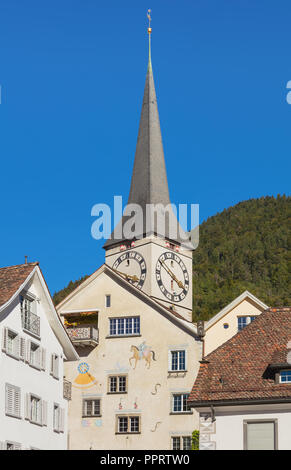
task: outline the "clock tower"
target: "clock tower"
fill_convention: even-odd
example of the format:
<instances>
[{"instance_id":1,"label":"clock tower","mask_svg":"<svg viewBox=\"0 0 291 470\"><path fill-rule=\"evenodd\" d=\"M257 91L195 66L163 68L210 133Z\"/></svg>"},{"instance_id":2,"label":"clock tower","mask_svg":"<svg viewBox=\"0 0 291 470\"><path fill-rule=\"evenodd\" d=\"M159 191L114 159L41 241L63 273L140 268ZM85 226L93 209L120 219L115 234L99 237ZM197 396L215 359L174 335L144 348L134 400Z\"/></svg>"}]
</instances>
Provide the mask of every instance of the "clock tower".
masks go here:
<instances>
[{"instance_id":1,"label":"clock tower","mask_svg":"<svg viewBox=\"0 0 291 470\"><path fill-rule=\"evenodd\" d=\"M165 162L151 59L151 34L152 30L149 26L148 30L149 40L149 57L143 101L130 191L127 207L138 207L140 212L142 221L135 233L134 237L129 237L124 229L130 222L130 215L125 213L109 239L104 244L106 263L135 286L163 305L177 312L187 320L192 321L192 246L189 242L189 236L184 232L177 219L170 202Z\"/></svg>"}]
</instances>

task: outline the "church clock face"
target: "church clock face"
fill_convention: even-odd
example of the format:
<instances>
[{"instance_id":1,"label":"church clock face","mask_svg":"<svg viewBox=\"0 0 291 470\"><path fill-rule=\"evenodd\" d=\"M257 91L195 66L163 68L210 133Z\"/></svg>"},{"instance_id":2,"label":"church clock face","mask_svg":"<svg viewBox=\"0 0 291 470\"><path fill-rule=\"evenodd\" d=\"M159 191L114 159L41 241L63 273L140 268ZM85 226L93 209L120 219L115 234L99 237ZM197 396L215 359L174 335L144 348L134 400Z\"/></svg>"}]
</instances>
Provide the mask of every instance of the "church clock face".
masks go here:
<instances>
[{"instance_id":1,"label":"church clock face","mask_svg":"<svg viewBox=\"0 0 291 470\"><path fill-rule=\"evenodd\" d=\"M119 274L126 279L136 287L142 289L146 276L147 271L145 261L141 254L136 251L127 251L118 257L114 263L112 267Z\"/></svg>"},{"instance_id":2,"label":"church clock face","mask_svg":"<svg viewBox=\"0 0 291 470\"><path fill-rule=\"evenodd\" d=\"M156 265L156 280L161 291L168 300L172 302L180 302L184 300L189 290L189 275L186 267L181 258L175 252L164 252L159 258Z\"/></svg>"}]
</instances>

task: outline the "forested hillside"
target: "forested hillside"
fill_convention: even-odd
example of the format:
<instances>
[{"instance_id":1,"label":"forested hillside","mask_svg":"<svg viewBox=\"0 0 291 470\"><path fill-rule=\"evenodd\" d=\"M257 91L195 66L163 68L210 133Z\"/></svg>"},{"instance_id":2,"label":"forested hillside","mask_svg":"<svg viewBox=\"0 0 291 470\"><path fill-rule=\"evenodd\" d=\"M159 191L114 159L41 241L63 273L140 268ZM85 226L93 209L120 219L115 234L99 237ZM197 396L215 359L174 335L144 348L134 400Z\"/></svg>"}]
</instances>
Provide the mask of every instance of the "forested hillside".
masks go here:
<instances>
[{"instance_id":1,"label":"forested hillside","mask_svg":"<svg viewBox=\"0 0 291 470\"><path fill-rule=\"evenodd\" d=\"M291 198L283 196L247 200L227 209L203 222L200 227L200 241L199 246L193 255L193 307L194 321L198 318L207 319L211 317L244 291L248 290L270 306L290 305L290 237L291 215Z\"/></svg>"},{"instance_id":2,"label":"forested hillside","mask_svg":"<svg viewBox=\"0 0 291 470\"><path fill-rule=\"evenodd\" d=\"M247 200L227 209L203 222L200 227L200 241L199 246L193 255L193 319L209 319L220 310L245 290L248 290L270 306L291 305L290 292L290 237L291 215L291 198L283 196ZM70 281L67 287L54 294L53 299L56 305L78 286L88 275L74 282Z\"/></svg>"}]
</instances>

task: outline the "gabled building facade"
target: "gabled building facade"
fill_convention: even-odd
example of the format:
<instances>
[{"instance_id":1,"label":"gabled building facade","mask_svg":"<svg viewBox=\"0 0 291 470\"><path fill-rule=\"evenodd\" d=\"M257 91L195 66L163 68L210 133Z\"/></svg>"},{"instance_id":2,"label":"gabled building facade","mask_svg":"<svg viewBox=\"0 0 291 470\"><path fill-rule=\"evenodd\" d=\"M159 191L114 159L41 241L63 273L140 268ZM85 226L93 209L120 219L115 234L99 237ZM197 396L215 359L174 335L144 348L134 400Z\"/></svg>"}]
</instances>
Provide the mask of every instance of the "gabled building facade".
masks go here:
<instances>
[{"instance_id":1,"label":"gabled building facade","mask_svg":"<svg viewBox=\"0 0 291 470\"><path fill-rule=\"evenodd\" d=\"M205 356L227 341L255 319L259 315L269 307L247 290L245 291L215 315L207 322L205 324Z\"/></svg>"},{"instance_id":2,"label":"gabled building facade","mask_svg":"<svg viewBox=\"0 0 291 470\"><path fill-rule=\"evenodd\" d=\"M72 399L69 405L69 449L191 449L191 434L198 427L197 414L188 408L187 401L191 388L193 375L197 373L201 356L201 342L194 325L176 312L166 308L129 282L107 265L103 265L58 306L58 311L67 326L67 330L80 356L79 364L68 363L65 365L66 377L72 384Z\"/></svg>"},{"instance_id":3,"label":"gabled building facade","mask_svg":"<svg viewBox=\"0 0 291 470\"><path fill-rule=\"evenodd\" d=\"M67 421L68 401L70 397L70 384L64 381L64 361L69 360L73 361L78 359L78 355L59 318L54 307L38 263L31 263L0 269L0 326L1 334L0 369L0 448L4 450L25 449L67 449Z\"/></svg>"},{"instance_id":4,"label":"gabled building facade","mask_svg":"<svg viewBox=\"0 0 291 470\"><path fill-rule=\"evenodd\" d=\"M200 366L199 373L194 383L189 400L189 406L199 412L200 422L200 450L291 450L291 308L269 308L229 340L205 357Z\"/></svg>"}]
</instances>

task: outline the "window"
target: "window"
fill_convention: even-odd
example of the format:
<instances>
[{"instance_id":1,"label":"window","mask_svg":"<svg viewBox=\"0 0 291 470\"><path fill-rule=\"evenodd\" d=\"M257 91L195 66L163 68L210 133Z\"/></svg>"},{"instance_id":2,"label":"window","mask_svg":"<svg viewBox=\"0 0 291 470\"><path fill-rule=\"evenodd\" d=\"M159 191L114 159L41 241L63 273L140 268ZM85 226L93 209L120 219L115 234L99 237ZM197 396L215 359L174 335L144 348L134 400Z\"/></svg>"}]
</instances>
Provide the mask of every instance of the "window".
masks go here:
<instances>
[{"instance_id":1,"label":"window","mask_svg":"<svg viewBox=\"0 0 291 470\"><path fill-rule=\"evenodd\" d=\"M21 450L21 444L16 442L8 441L7 440L4 444L4 450Z\"/></svg>"},{"instance_id":2,"label":"window","mask_svg":"<svg viewBox=\"0 0 291 470\"><path fill-rule=\"evenodd\" d=\"M191 412L191 410L187 402L189 395L190 394L175 394L173 395L172 406L172 412L175 413L182 413Z\"/></svg>"},{"instance_id":3,"label":"window","mask_svg":"<svg viewBox=\"0 0 291 470\"><path fill-rule=\"evenodd\" d=\"M20 335L7 327L2 329L2 350L8 355L14 358L24 360L25 352L25 340L24 338L19 336Z\"/></svg>"},{"instance_id":4,"label":"window","mask_svg":"<svg viewBox=\"0 0 291 470\"><path fill-rule=\"evenodd\" d=\"M41 406L41 400L40 398L33 395L31 395L30 398L30 421L37 424L41 424L42 423Z\"/></svg>"},{"instance_id":5,"label":"window","mask_svg":"<svg viewBox=\"0 0 291 470\"><path fill-rule=\"evenodd\" d=\"M118 421L117 425L118 433L139 433L140 431L140 416L119 416L117 417Z\"/></svg>"},{"instance_id":6,"label":"window","mask_svg":"<svg viewBox=\"0 0 291 470\"><path fill-rule=\"evenodd\" d=\"M110 376L109 379L109 393L126 393L127 391L127 376Z\"/></svg>"},{"instance_id":7,"label":"window","mask_svg":"<svg viewBox=\"0 0 291 470\"><path fill-rule=\"evenodd\" d=\"M47 402L43 400L38 396L34 394L28 393L25 399L25 419L32 423L37 424L43 426L47 426Z\"/></svg>"},{"instance_id":8,"label":"window","mask_svg":"<svg viewBox=\"0 0 291 470\"><path fill-rule=\"evenodd\" d=\"M192 445L191 447L192 442L191 440L191 436L176 436L172 437L172 449L175 450L191 450Z\"/></svg>"},{"instance_id":9,"label":"window","mask_svg":"<svg viewBox=\"0 0 291 470\"><path fill-rule=\"evenodd\" d=\"M291 370L284 370L286 371L281 371L280 374L279 382L282 383L291 383Z\"/></svg>"},{"instance_id":10,"label":"window","mask_svg":"<svg viewBox=\"0 0 291 470\"><path fill-rule=\"evenodd\" d=\"M170 351L170 359L169 370L172 371L186 371L186 351L184 350L173 350L175 351Z\"/></svg>"},{"instance_id":11,"label":"window","mask_svg":"<svg viewBox=\"0 0 291 470\"><path fill-rule=\"evenodd\" d=\"M140 334L140 317L123 317L121 318L110 318L110 336L112 336L135 335Z\"/></svg>"},{"instance_id":12,"label":"window","mask_svg":"<svg viewBox=\"0 0 291 470\"><path fill-rule=\"evenodd\" d=\"M96 416L100 417L101 415L101 400L99 399L84 399L83 402L83 417L92 417Z\"/></svg>"},{"instance_id":13,"label":"window","mask_svg":"<svg viewBox=\"0 0 291 470\"><path fill-rule=\"evenodd\" d=\"M183 436L182 438L183 446L183 450L191 450L192 446L192 441L191 436Z\"/></svg>"},{"instance_id":14,"label":"window","mask_svg":"<svg viewBox=\"0 0 291 470\"><path fill-rule=\"evenodd\" d=\"M55 403L53 406L53 428L55 432L64 432L64 409L61 408L59 404Z\"/></svg>"},{"instance_id":15,"label":"window","mask_svg":"<svg viewBox=\"0 0 291 470\"><path fill-rule=\"evenodd\" d=\"M56 354L52 354L51 359L51 374L54 378L58 379L59 377L59 356Z\"/></svg>"},{"instance_id":16,"label":"window","mask_svg":"<svg viewBox=\"0 0 291 470\"><path fill-rule=\"evenodd\" d=\"M30 345L30 351L29 364L39 369L41 368L41 350L40 346L36 344L31 342Z\"/></svg>"},{"instance_id":17,"label":"window","mask_svg":"<svg viewBox=\"0 0 291 470\"><path fill-rule=\"evenodd\" d=\"M21 416L21 393L20 388L6 383L5 390L5 411L6 415L8 415L12 417L20 418Z\"/></svg>"},{"instance_id":18,"label":"window","mask_svg":"<svg viewBox=\"0 0 291 470\"><path fill-rule=\"evenodd\" d=\"M244 421L244 448L247 450L277 450L277 420L260 420L258 421Z\"/></svg>"},{"instance_id":19,"label":"window","mask_svg":"<svg viewBox=\"0 0 291 470\"><path fill-rule=\"evenodd\" d=\"M238 319L238 331L240 331L246 326L253 321L256 317L257 316L239 316Z\"/></svg>"},{"instance_id":20,"label":"window","mask_svg":"<svg viewBox=\"0 0 291 470\"><path fill-rule=\"evenodd\" d=\"M111 305L111 295L105 295L105 304L106 308L109 308Z\"/></svg>"},{"instance_id":21,"label":"window","mask_svg":"<svg viewBox=\"0 0 291 470\"><path fill-rule=\"evenodd\" d=\"M180 450L181 448L180 437L172 437L172 449L175 450Z\"/></svg>"},{"instance_id":22,"label":"window","mask_svg":"<svg viewBox=\"0 0 291 470\"><path fill-rule=\"evenodd\" d=\"M40 335L40 319L37 313L37 300L28 294L24 296L20 296L21 315L22 323L22 328L27 331L39 337Z\"/></svg>"}]
</instances>

